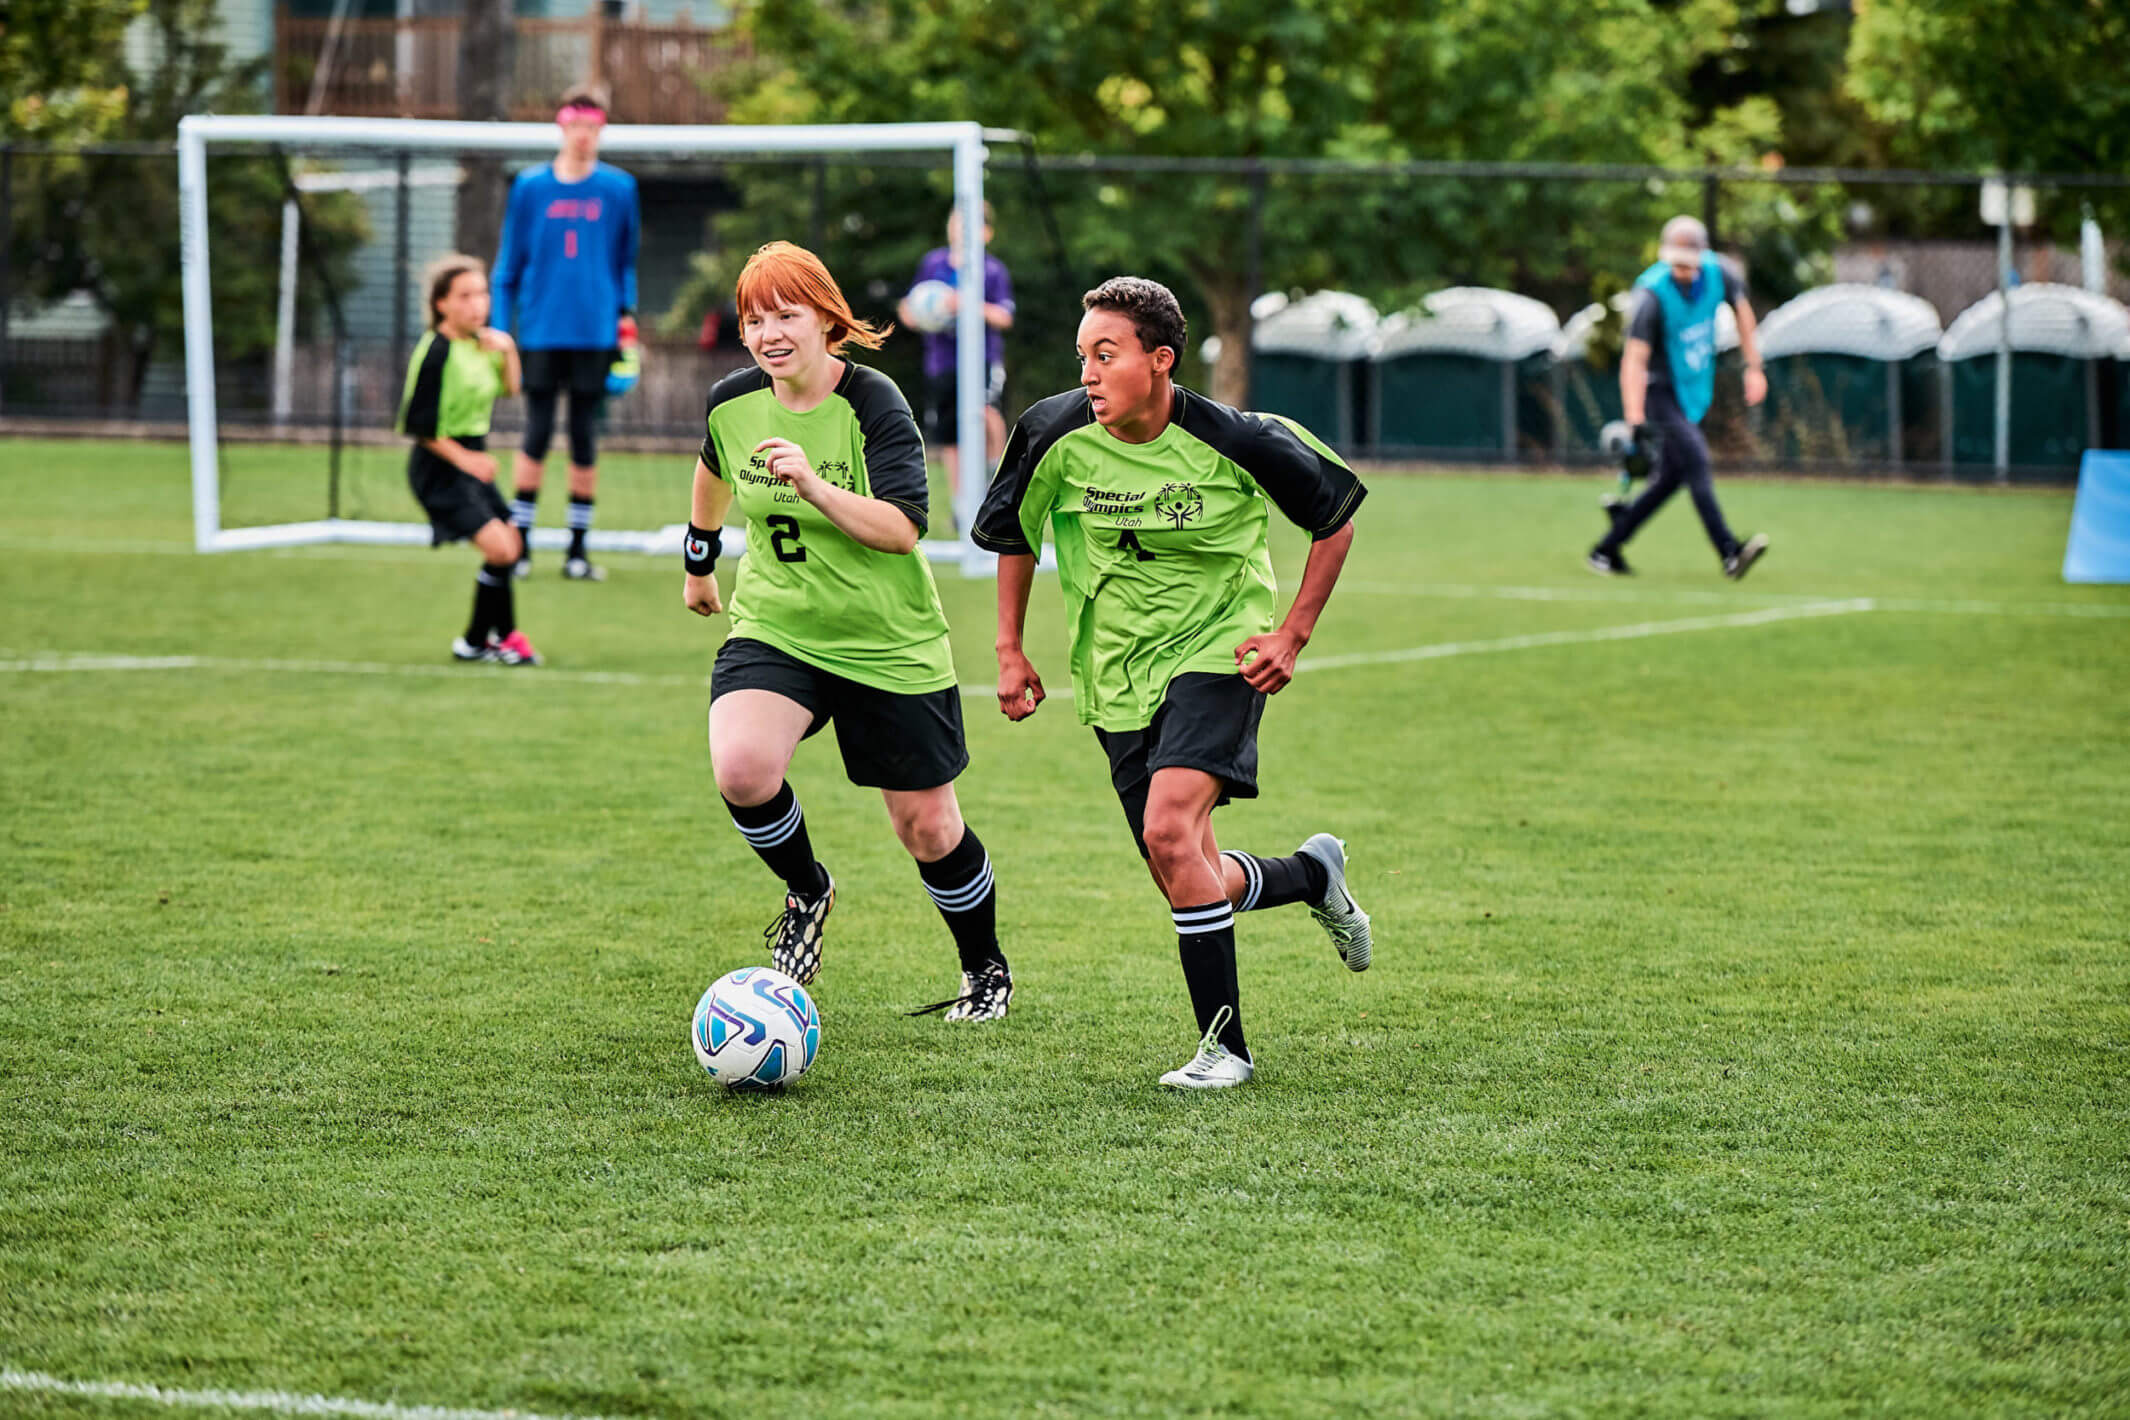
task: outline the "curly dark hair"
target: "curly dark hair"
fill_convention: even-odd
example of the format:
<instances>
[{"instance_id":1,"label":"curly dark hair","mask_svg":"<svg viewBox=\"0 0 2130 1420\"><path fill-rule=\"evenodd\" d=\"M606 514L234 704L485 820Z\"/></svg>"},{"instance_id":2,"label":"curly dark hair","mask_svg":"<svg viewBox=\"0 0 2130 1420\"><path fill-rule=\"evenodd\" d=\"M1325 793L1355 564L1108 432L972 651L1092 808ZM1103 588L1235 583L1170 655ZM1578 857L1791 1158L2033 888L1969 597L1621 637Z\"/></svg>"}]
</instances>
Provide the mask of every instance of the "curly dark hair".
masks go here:
<instances>
[{"instance_id":1,"label":"curly dark hair","mask_svg":"<svg viewBox=\"0 0 2130 1420\"><path fill-rule=\"evenodd\" d=\"M1187 339L1187 324L1178 300L1166 286L1145 277L1123 276L1108 279L1082 296L1083 311L1108 310L1129 317L1143 349L1150 352L1165 345L1173 351L1176 360L1180 363Z\"/></svg>"}]
</instances>

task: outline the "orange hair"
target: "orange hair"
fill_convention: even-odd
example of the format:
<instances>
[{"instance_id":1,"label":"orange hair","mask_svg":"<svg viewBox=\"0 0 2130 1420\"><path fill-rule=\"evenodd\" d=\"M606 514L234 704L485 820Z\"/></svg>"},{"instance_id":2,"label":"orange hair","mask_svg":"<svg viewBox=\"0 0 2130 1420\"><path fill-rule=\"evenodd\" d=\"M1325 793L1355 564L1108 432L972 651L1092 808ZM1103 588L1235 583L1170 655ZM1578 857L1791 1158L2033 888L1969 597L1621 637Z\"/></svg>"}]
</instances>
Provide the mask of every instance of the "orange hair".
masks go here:
<instances>
[{"instance_id":1,"label":"orange hair","mask_svg":"<svg viewBox=\"0 0 2130 1420\"><path fill-rule=\"evenodd\" d=\"M750 311L765 311L783 303L806 304L816 309L826 321L829 353L839 355L848 344L876 350L883 345L891 327L869 323L857 317L831 274L815 254L787 241L772 241L759 248L747 261L735 284L735 306L743 322Z\"/></svg>"}]
</instances>

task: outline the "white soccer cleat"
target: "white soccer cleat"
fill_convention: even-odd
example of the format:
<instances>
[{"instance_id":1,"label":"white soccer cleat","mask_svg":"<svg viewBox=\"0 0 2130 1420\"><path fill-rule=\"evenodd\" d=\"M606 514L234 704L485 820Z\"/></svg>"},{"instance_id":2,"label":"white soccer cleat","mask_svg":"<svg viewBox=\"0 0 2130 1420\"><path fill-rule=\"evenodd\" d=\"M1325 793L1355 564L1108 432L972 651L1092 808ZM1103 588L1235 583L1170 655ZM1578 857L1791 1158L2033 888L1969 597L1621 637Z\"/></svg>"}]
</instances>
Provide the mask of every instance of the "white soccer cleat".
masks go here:
<instances>
[{"instance_id":1,"label":"white soccer cleat","mask_svg":"<svg viewBox=\"0 0 2130 1420\"><path fill-rule=\"evenodd\" d=\"M1160 1084L1187 1089L1215 1089L1235 1086L1248 1082L1254 1073L1254 1063L1230 1052L1218 1042L1218 1035L1231 1013L1229 1006L1222 1006L1201 1041L1197 1053L1190 1062L1161 1076Z\"/></svg>"},{"instance_id":2,"label":"white soccer cleat","mask_svg":"<svg viewBox=\"0 0 2130 1420\"><path fill-rule=\"evenodd\" d=\"M1344 842L1328 833L1311 835L1296 851L1317 859L1326 868L1327 886L1324 898L1310 908L1312 916L1324 928L1350 972L1366 971L1372 956L1371 919L1347 890L1345 867L1346 859Z\"/></svg>"}]
</instances>

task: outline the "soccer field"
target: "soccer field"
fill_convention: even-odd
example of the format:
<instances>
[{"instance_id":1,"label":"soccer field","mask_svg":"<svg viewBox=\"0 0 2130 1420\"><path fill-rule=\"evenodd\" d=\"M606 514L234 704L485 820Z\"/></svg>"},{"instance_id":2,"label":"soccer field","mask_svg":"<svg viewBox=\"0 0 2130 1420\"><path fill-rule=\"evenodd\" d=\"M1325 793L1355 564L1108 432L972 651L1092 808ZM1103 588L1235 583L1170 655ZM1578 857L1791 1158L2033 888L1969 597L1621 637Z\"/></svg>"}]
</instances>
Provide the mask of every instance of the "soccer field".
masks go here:
<instances>
[{"instance_id":1,"label":"soccer field","mask_svg":"<svg viewBox=\"0 0 2130 1420\"><path fill-rule=\"evenodd\" d=\"M1639 577L1600 582L1579 565L1601 524L1596 476L1375 475L1345 580L1263 732L1263 797L1216 816L1223 844L1275 855L1324 828L1349 840L1354 892L1375 917L1375 967L1351 976L1300 908L1243 916L1237 932L1257 1080L1209 1098L1156 1086L1196 1045L1167 911L1139 867L1093 740L1061 698L1015 727L989 701L992 585L943 572L974 756L960 798L992 852L1018 995L1005 1023L965 1028L902 1013L953 992L954 950L873 793L850 788L826 738L803 747L791 775L840 890L821 978L822 1057L779 1096L726 1095L691 1060L687 1013L714 975L758 960L781 893L722 812L702 741L708 670L724 626L683 612L678 565L617 555L605 585L565 584L551 555L519 592L519 618L551 663L535 672L450 665L476 562L466 549L328 547L197 557L180 446L0 443L0 804L0 1414L61 1417L221 1413L611 1416L2116 1414L2130 1394L2130 590L2060 583L2069 494L1723 481L1727 512L1774 548L1746 583L1724 582L1683 497L1632 548ZM1038 579L1030 652L1054 689L1068 684L1056 588ZM682 517L686 457L637 466ZM1291 591L1305 543L1281 526L1274 547Z\"/></svg>"}]
</instances>

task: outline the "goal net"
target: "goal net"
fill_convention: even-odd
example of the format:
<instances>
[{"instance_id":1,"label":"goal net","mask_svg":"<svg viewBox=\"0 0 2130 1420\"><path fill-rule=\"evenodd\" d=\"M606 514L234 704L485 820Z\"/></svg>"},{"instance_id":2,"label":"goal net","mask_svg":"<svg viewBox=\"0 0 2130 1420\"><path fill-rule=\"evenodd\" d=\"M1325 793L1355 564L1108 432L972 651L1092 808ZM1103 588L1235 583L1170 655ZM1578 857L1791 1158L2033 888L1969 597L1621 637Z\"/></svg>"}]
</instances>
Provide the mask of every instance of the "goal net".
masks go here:
<instances>
[{"instance_id":1,"label":"goal net","mask_svg":"<svg viewBox=\"0 0 2130 1420\"><path fill-rule=\"evenodd\" d=\"M552 125L282 116L189 116L178 129L186 386L197 549L209 552L311 543L427 543L430 530L405 481L408 441L392 432L409 356L427 324L420 275L431 259L460 249L491 263L511 177L556 156ZM638 385L602 409L594 550L647 552L677 549L708 386L747 361L729 304L733 279L753 248L780 237L818 250L863 318L891 322L924 250L944 244L948 211L963 213L960 270L982 271L987 144L1020 138L971 123L805 126L608 126L599 156L637 177L642 218L637 280L645 361ZM960 450L984 450L985 331L979 302L965 302L951 331L958 374L951 424ZM986 562L960 531L973 526L987 471L978 457L952 498L936 470L928 555L978 570ZM561 417L546 462L535 548L566 545L567 421ZM884 350L860 355L895 378L915 407L924 399L918 338L899 328ZM521 400L499 399L489 443L506 494L524 417Z\"/></svg>"}]
</instances>

